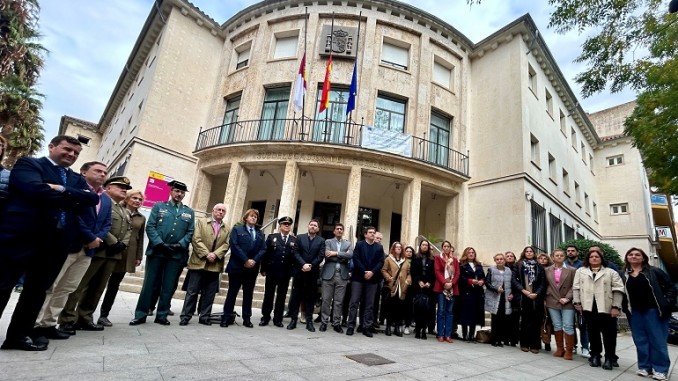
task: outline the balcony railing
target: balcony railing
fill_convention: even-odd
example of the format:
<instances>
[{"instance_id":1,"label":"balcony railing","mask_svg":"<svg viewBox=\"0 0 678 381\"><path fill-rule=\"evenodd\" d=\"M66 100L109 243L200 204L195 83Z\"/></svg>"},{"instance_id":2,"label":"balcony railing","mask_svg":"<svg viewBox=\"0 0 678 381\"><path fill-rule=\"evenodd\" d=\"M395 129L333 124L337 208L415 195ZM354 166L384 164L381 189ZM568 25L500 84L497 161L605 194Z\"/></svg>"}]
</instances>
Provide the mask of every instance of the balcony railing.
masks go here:
<instances>
[{"instance_id":1,"label":"balcony railing","mask_svg":"<svg viewBox=\"0 0 678 381\"><path fill-rule=\"evenodd\" d=\"M259 120L239 121L203 130L199 134L196 146L196 152L212 147L251 142L276 142L283 143L314 142L344 146L356 147L373 150L370 146L365 148L362 144L363 130L367 127L362 124L351 122L340 122L329 120L297 119L263 119ZM404 149L398 156L407 157L453 171L461 175L468 177L469 156L441 144L418 137L411 136L411 146Z\"/></svg>"}]
</instances>

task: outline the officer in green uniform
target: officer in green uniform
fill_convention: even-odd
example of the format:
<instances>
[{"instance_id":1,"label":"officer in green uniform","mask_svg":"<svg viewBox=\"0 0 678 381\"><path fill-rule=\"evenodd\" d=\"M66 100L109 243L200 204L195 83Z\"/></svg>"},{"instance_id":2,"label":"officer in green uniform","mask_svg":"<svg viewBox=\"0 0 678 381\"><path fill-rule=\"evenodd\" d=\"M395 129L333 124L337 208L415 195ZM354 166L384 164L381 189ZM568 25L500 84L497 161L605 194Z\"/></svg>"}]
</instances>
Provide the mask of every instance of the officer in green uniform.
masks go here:
<instances>
[{"instance_id":1,"label":"officer in green uniform","mask_svg":"<svg viewBox=\"0 0 678 381\"><path fill-rule=\"evenodd\" d=\"M149 243L146 253L146 260L144 281L135 312L135 318L128 324L135 325L145 323L152 300L153 289L157 286L160 290L157 312L154 322L163 325L169 325L167 318L170 306L171 299L176 289L178 279L188 260L188 249L194 230L194 211L181 202L185 196L188 187L184 183L174 180L167 184L171 187L170 200L166 202L159 202L154 205L150 214L146 228Z\"/></svg>"}]
</instances>

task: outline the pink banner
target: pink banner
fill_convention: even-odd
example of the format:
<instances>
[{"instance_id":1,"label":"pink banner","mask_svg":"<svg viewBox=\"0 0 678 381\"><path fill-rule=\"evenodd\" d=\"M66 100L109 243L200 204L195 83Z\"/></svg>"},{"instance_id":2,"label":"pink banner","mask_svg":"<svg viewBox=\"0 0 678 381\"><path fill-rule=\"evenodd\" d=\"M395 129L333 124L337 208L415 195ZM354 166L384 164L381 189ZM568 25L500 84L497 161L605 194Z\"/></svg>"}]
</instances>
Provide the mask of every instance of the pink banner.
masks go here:
<instances>
[{"instance_id":1,"label":"pink banner","mask_svg":"<svg viewBox=\"0 0 678 381\"><path fill-rule=\"evenodd\" d=\"M168 200L169 198L171 188L167 184L174 179L172 178L156 172L151 171L149 174L144 194L145 198L142 206L151 208L156 202L163 202Z\"/></svg>"}]
</instances>

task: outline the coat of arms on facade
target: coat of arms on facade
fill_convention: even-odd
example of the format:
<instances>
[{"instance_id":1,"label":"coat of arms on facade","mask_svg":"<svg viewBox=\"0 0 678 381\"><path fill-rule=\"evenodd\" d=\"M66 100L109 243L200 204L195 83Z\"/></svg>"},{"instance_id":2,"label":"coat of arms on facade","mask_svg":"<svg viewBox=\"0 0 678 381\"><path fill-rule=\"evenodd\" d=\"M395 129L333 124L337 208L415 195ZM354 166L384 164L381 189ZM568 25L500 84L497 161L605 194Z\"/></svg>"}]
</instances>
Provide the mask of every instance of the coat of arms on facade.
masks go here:
<instances>
[{"instance_id":1,"label":"coat of arms on facade","mask_svg":"<svg viewBox=\"0 0 678 381\"><path fill-rule=\"evenodd\" d=\"M339 27L335 25L333 29L330 25L324 25L322 31L325 43L320 48L320 55L330 55L330 50L335 57L355 57L355 43L357 36L357 28L345 27Z\"/></svg>"}]
</instances>

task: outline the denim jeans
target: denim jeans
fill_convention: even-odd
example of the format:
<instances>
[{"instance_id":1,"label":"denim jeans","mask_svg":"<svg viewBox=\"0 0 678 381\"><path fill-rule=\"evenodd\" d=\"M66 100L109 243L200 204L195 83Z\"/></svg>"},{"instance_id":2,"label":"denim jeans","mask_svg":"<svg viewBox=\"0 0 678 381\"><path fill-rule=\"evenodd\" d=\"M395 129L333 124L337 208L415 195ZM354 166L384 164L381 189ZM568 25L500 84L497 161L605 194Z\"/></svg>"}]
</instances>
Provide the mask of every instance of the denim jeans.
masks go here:
<instances>
[{"instance_id":1,"label":"denim jeans","mask_svg":"<svg viewBox=\"0 0 678 381\"><path fill-rule=\"evenodd\" d=\"M575 309L559 309L547 308L552 321L554 333L555 332L562 330L566 333L564 334L573 335L574 333L574 325Z\"/></svg>"},{"instance_id":2,"label":"denim jeans","mask_svg":"<svg viewBox=\"0 0 678 381\"><path fill-rule=\"evenodd\" d=\"M670 363L667 344L668 334L669 319L661 319L656 308L653 308L647 311L633 311L630 315L630 325L632 332L632 337L636 347L638 362L638 368L649 371L653 369L657 372L668 374Z\"/></svg>"},{"instance_id":3,"label":"denim jeans","mask_svg":"<svg viewBox=\"0 0 678 381\"><path fill-rule=\"evenodd\" d=\"M438 293L437 325L437 333L439 337L452 337L453 315L453 309L455 297L449 300L445 297L444 293Z\"/></svg>"}]
</instances>

